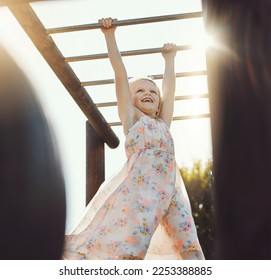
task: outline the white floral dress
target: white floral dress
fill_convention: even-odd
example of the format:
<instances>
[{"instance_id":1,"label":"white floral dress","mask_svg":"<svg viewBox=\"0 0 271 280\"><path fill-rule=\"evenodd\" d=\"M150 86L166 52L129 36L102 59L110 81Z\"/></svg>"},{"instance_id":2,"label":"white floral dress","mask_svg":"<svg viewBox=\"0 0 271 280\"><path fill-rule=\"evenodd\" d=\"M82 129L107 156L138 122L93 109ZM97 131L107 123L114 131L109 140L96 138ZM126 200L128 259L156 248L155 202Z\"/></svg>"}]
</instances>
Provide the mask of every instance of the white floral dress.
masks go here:
<instances>
[{"instance_id":1,"label":"white floral dress","mask_svg":"<svg viewBox=\"0 0 271 280\"><path fill-rule=\"evenodd\" d=\"M142 259L146 258L153 259L162 258L180 259L180 253L189 250L201 250L191 212L189 201L175 161L173 139L166 124L158 119L153 119L142 113L141 119L130 128L126 138L125 146L128 160L122 170L102 185L98 192L88 206L81 221L66 239L63 258L68 259L111 259L126 258Z\"/></svg>"}]
</instances>

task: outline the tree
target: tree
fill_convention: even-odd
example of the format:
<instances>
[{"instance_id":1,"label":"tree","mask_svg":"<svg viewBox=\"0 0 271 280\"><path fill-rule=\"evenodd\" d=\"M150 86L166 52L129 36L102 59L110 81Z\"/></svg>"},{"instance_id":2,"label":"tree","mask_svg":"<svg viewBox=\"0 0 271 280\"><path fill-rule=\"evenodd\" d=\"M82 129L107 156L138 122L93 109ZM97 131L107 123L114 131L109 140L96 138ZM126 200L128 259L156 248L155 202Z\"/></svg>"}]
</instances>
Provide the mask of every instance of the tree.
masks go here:
<instances>
[{"instance_id":1,"label":"tree","mask_svg":"<svg viewBox=\"0 0 271 280\"><path fill-rule=\"evenodd\" d=\"M195 222L198 233L198 236L206 259L214 259L214 224L213 220L214 216L213 197L212 189L214 178L213 180L212 167L212 161L208 161L205 167L202 162L199 160L194 162L193 167L189 169L185 167L181 168L180 171L184 181L190 201L194 220Z\"/></svg>"}]
</instances>

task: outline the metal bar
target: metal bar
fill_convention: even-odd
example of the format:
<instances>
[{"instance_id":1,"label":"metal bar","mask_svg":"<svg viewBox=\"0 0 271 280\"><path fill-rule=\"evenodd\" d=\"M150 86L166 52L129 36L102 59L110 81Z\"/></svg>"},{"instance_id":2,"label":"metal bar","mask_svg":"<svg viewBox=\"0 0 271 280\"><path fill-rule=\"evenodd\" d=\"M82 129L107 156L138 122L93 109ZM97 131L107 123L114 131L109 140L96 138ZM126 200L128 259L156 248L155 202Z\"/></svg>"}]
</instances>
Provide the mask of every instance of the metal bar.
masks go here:
<instances>
[{"instance_id":1,"label":"metal bar","mask_svg":"<svg viewBox=\"0 0 271 280\"><path fill-rule=\"evenodd\" d=\"M204 98L209 98L209 94L207 93L203 93L205 94L198 94L190 95L176 96L175 99L176 101L187 100L197 99Z\"/></svg>"},{"instance_id":2,"label":"metal bar","mask_svg":"<svg viewBox=\"0 0 271 280\"><path fill-rule=\"evenodd\" d=\"M29 4L25 3L18 5L10 5L9 8L41 54L75 101L99 135L108 146L115 149L119 144L119 140L93 102L85 88L82 87L80 81L77 77L68 63L66 63L63 56L50 36L46 34L46 30L37 16Z\"/></svg>"},{"instance_id":3,"label":"metal bar","mask_svg":"<svg viewBox=\"0 0 271 280\"><path fill-rule=\"evenodd\" d=\"M209 94L198 94L196 95L187 95L179 96L175 96L175 101L188 100L204 98L209 98ZM98 108L105 107L110 107L117 106L117 102L106 102L102 103L96 103L96 105Z\"/></svg>"},{"instance_id":4,"label":"metal bar","mask_svg":"<svg viewBox=\"0 0 271 280\"><path fill-rule=\"evenodd\" d=\"M113 25L118 26L125 26L139 24L153 23L158 22L167 21L180 20L185 19L198 18L203 16L202 12L194 12L190 13L178 14L159 16L150 17L131 19L115 21ZM91 24L87 24L74 26L70 26L54 28L47 29L47 34L52 34L70 32L89 30L98 29L102 27L101 24L97 23L93 23Z\"/></svg>"},{"instance_id":5,"label":"metal bar","mask_svg":"<svg viewBox=\"0 0 271 280\"><path fill-rule=\"evenodd\" d=\"M176 73L176 78L186 77L195 76L207 75L207 71L205 70L201 71L196 71L182 72ZM163 79L163 74L159 74L155 75L151 75L152 78L155 79Z\"/></svg>"},{"instance_id":6,"label":"metal bar","mask_svg":"<svg viewBox=\"0 0 271 280\"><path fill-rule=\"evenodd\" d=\"M67 62L75 62L92 60L103 59L108 58L108 53L99 53L101 54L86 55L80 56L66 57L65 60ZM124 51L120 52L121 56L126 56L143 55L148 54L161 53L163 49L164 48L147 48L149 49L132 50L128 51ZM176 47L176 50L179 51L189 50L193 48L193 46L191 45L181 45Z\"/></svg>"},{"instance_id":7,"label":"metal bar","mask_svg":"<svg viewBox=\"0 0 271 280\"><path fill-rule=\"evenodd\" d=\"M179 116L173 117L173 121L184 120L198 119L203 118L210 118L210 114L198 114L200 115L195 115L183 116Z\"/></svg>"},{"instance_id":8,"label":"metal bar","mask_svg":"<svg viewBox=\"0 0 271 280\"><path fill-rule=\"evenodd\" d=\"M173 117L172 121L185 120L197 119L202 118L210 118L210 114L201 114L199 115L195 115L183 116L179 116ZM108 124L112 127L115 126L120 126L123 124L120 122L112 122Z\"/></svg>"},{"instance_id":9,"label":"metal bar","mask_svg":"<svg viewBox=\"0 0 271 280\"><path fill-rule=\"evenodd\" d=\"M104 85L108 84L112 84L114 83L114 79L108 79L104 80L100 80L90 81L81 82L81 86L85 87L87 86ZM188 72L176 73L176 78L182 77L197 76L203 75L207 75L207 71L205 70L203 71L192 71ZM156 75L152 75L150 76L154 79L161 79L163 78L163 74L157 74Z\"/></svg>"},{"instance_id":10,"label":"metal bar","mask_svg":"<svg viewBox=\"0 0 271 280\"><path fill-rule=\"evenodd\" d=\"M106 102L102 103L96 103L96 105L98 108L105 107L110 107L117 106L117 102Z\"/></svg>"}]
</instances>

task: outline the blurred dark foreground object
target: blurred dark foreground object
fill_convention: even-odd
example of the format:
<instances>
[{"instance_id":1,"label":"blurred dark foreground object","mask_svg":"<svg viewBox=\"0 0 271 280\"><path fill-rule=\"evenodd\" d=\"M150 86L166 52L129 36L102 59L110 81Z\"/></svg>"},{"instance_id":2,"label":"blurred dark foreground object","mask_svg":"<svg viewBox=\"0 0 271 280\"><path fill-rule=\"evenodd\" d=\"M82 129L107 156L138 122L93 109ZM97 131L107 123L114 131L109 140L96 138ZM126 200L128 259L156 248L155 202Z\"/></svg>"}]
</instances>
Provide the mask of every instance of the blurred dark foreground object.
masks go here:
<instances>
[{"instance_id":1,"label":"blurred dark foreground object","mask_svg":"<svg viewBox=\"0 0 271 280\"><path fill-rule=\"evenodd\" d=\"M66 211L65 198L65 187L55 143L43 111L34 92L25 76L7 52L0 45L0 259L26 259L30 260L55 259L60 259L64 240Z\"/></svg>"},{"instance_id":2,"label":"blurred dark foreground object","mask_svg":"<svg viewBox=\"0 0 271 280\"><path fill-rule=\"evenodd\" d=\"M206 29L218 39L218 45L210 49L207 54L208 80L209 85L213 148L214 188L216 223L216 259L271 259L271 136L271 1L263 0L259 1L225 0L202 0Z\"/></svg>"}]
</instances>

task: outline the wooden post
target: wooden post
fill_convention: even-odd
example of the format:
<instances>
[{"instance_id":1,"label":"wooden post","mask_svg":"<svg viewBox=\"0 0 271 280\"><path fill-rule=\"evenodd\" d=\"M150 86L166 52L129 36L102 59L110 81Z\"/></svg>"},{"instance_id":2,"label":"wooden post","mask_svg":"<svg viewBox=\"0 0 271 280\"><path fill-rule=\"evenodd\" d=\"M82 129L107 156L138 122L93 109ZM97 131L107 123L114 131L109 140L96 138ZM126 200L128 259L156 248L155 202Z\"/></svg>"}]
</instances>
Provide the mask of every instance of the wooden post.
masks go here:
<instances>
[{"instance_id":1,"label":"wooden post","mask_svg":"<svg viewBox=\"0 0 271 280\"><path fill-rule=\"evenodd\" d=\"M87 120L86 125L86 206L96 193L98 189L103 182L105 178L105 164L104 143L95 130Z\"/></svg>"},{"instance_id":2,"label":"wooden post","mask_svg":"<svg viewBox=\"0 0 271 280\"><path fill-rule=\"evenodd\" d=\"M3 6L13 5L25 3L38 2L45 1L43 0L0 0L0 7Z\"/></svg>"},{"instance_id":3,"label":"wooden post","mask_svg":"<svg viewBox=\"0 0 271 280\"><path fill-rule=\"evenodd\" d=\"M208 53L207 62L213 146L214 166L214 188L216 223L216 259L271 259L271 212L270 208L271 188L271 85L271 41L270 36L271 30L270 19L271 1L262 1L220 0L203 0L203 7L207 28L209 32L215 31L219 39L217 46L212 48Z\"/></svg>"}]
</instances>

